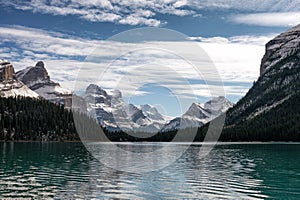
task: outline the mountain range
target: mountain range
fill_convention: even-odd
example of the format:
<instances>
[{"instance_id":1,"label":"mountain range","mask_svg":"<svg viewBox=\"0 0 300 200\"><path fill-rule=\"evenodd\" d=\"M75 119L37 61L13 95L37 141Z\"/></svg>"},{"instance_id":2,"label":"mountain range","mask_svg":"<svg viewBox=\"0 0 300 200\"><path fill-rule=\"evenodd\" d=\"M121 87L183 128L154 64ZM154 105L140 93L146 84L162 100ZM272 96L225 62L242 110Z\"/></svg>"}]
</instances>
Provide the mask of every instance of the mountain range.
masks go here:
<instances>
[{"instance_id":1,"label":"mountain range","mask_svg":"<svg viewBox=\"0 0 300 200\"><path fill-rule=\"evenodd\" d=\"M82 97L87 106L88 115L96 118L100 125L111 131L128 131L151 132L168 131L190 127L199 127L213 119L234 105L224 97L218 97L214 98L210 101L205 103L203 108L199 103L193 103L187 111L180 117L175 118L163 115L153 106L148 104L138 106L128 103L123 100L121 91L117 90L111 91L106 91L102 88L94 84L90 84L86 89L85 93ZM71 108L72 96L72 92L61 87L59 83L52 81L42 61L37 62L35 66L30 66L15 73L12 64L5 60L1 60L0 76L2 76L1 97L16 96L22 96L36 98L43 98L57 104L62 104L67 108Z\"/></svg>"},{"instance_id":2,"label":"mountain range","mask_svg":"<svg viewBox=\"0 0 300 200\"><path fill-rule=\"evenodd\" d=\"M172 130L175 130L187 128L200 127L214 119L223 113L225 113L229 108L233 107L234 104L224 97L222 96L218 96L220 97L215 97L211 100L207 102L202 106L201 104L197 103L193 103L185 113L180 117L173 119L163 127L162 131L165 132Z\"/></svg>"},{"instance_id":3,"label":"mountain range","mask_svg":"<svg viewBox=\"0 0 300 200\"><path fill-rule=\"evenodd\" d=\"M37 62L35 66L30 66L22 70L15 72L13 65L9 62L1 59L0 62L0 78L1 76L0 85L0 97L11 97L19 96L35 98L43 98L48 100L54 103L64 104L66 108L70 108L71 106L72 93L68 90L61 87L59 83L52 81L42 61Z\"/></svg>"},{"instance_id":4,"label":"mountain range","mask_svg":"<svg viewBox=\"0 0 300 200\"><path fill-rule=\"evenodd\" d=\"M92 84L87 87L84 97L85 100L88 104L89 115L94 116L101 125L112 131L130 131L130 130L142 132L163 132L191 127L199 127L213 119L221 114L234 105L224 97L213 98L210 102L205 103L203 108L199 103L193 103L183 115L174 119L172 117L160 114L158 110L153 106L148 104L137 106L127 103L123 100L121 91L117 90L108 92L96 85Z\"/></svg>"},{"instance_id":5,"label":"mountain range","mask_svg":"<svg viewBox=\"0 0 300 200\"><path fill-rule=\"evenodd\" d=\"M201 127L198 131L198 135L204 135L200 132L207 130L209 123L223 113L226 112L225 126L220 139L223 141L299 141L300 139L300 80L300 24L283 33L276 37L266 44L266 52L261 62L260 71L260 75L258 79L243 98L234 105L224 97L215 97L209 101L203 104L195 102L189 108L182 116L174 118L160 114L158 110L153 106L147 104L138 106L125 102L120 90L108 91L94 84L89 85L81 99L86 103L88 115L96 119L102 126L111 131L125 131L129 130L145 132L156 132L167 133L175 130L193 127ZM66 108L71 105L72 92L64 89L57 83L53 82L50 78L43 62L39 61L35 66L28 67L15 73L12 64L5 60L0 60L0 97L21 96L25 96L33 98L43 98L48 100L57 104L64 104Z\"/></svg>"}]
</instances>

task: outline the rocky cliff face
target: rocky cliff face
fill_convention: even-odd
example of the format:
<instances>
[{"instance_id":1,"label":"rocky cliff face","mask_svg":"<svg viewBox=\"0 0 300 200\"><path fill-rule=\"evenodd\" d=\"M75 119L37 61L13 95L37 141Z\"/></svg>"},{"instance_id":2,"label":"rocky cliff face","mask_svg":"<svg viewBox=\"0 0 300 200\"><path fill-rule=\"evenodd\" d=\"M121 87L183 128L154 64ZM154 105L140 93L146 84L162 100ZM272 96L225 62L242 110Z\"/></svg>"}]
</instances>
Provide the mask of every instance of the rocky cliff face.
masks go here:
<instances>
[{"instance_id":1,"label":"rocky cliff face","mask_svg":"<svg viewBox=\"0 0 300 200\"><path fill-rule=\"evenodd\" d=\"M87 104L87 108L90 116L94 116L101 125L112 131L139 131L151 133L156 132L163 132L176 130L181 128L194 127L199 127L227 111L227 110L234 105L224 97L217 97L207 102L202 106L198 103L193 103L187 111L180 117L174 118L160 114L155 107L147 104L139 106L134 106L136 105L126 103L122 98L122 93L118 90L110 92L105 91L104 89L94 84L92 84L87 87L84 98Z\"/></svg>"},{"instance_id":2,"label":"rocky cliff face","mask_svg":"<svg viewBox=\"0 0 300 200\"><path fill-rule=\"evenodd\" d=\"M71 91L65 89L60 86L60 84L55 82L51 80L49 75L45 67L45 65L42 61L38 61L35 66L31 66L17 72L16 74L18 79L20 80L29 87L29 88L37 93L42 97L55 103L65 104L66 107L71 107L71 103L72 95Z\"/></svg>"},{"instance_id":3,"label":"rocky cliff face","mask_svg":"<svg viewBox=\"0 0 300 200\"><path fill-rule=\"evenodd\" d=\"M209 122L228 110L229 108L233 107L233 102L232 104L229 100L222 96L218 96L220 97L215 97L209 101L202 105L198 103L193 103L185 113L180 117L178 117L172 120L167 124L164 126L163 130L164 132L169 131L187 128L190 127L200 127Z\"/></svg>"},{"instance_id":4,"label":"rocky cliff face","mask_svg":"<svg viewBox=\"0 0 300 200\"><path fill-rule=\"evenodd\" d=\"M34 67L29 67L23 70L18 71L17 74L18 79L19 79L29 87L33 90L35 90L46 85L51 85L56 86L54 85L59 85L58 83L54 83L54 82L50 80L50 76L48 74L47 70L46 70L43 62L42 61L38 61Z\"/></svg>"},{"instance_id":5,"label":"rocky cliff face","mask_svg":"<svg viewBox=\"0 0 300 200\"><path fill-rule=\"evenodd\" d=\"M0 82L2 82L7 83L16 79L15 72L12 64L7 61L3 60L0 60L0 66L1 64L0 73Z\"/></svg>"},{"instance_id":6,"label":"rocky cliff face","mask_svg":"<svg viewBox=\"0 0 300 200\"><path fill-rule=\"evenodd\" d=\"M9 62L5 60L0 59L0 96L3 97L7 97L24 96L29 97L38 98L39 95L30 89L20 81L17 78L14 69L13 65Z\"/></svg>"},{"instance_id":7,"label":"rocky cliff face","mask_svg":"<svg viewBox=\"0 0 300 200\"><path fill-rule=\"evenodd\" d=\"M112 131L118 131L122 130L127 131L135 130L133 131L155 132L159 131L162 127L167 122L167 118L163 118L165 117L159 113L158 113L157 109L149 105L144 105L139 108L135 105L126 103L122 98L122 93L118 90L108 92L103 89L95 84L92 84L87 87L84 98L88 105L88 111L90 115L94 116L101 125Z\"/></svg>"},{"instance_id":8,"label":"rocky cliff face","mask_svg":"<svg viewBox=\"0 0 300 200\"><path fill-rule=\"evenodd\" d=\"M284 33L281 34L266 44L266 52L262 60L260 71L260 77L246 95L246 96L239 101L234 107L235 108L229 110L226 121L227 125L234 125L244 123L249 123L251 120L260 119L255 122L259 123L266 118L266 122L272 120L265 117L270 113L276 113L279 115L274 123L283 124L289 122L288 115L292 115L292 113L296 111L299 106L295 99L297 99L299 94L300 74L300 24ZM286 106L286 110L291 110L291 113L287 113L281 108ZM278 113L280 108L281 114Z\"/></svg>"},{"instance_id":9,"label":"rocky cliff face","mask_svg":"<svg viewBox=\"0 0 300 200\"><path fill-rule=\"evenodd\" d=\"M266 44L266 52L262 60L261 66L260 69L260 76L262 76L266 73L273 69L274 70L279 65L281 70L285 68L291 68L295 63L299 58L300 40L299 35L300 37L300 25L297 26L281 34Z\"/></svg>"}]
</instances>

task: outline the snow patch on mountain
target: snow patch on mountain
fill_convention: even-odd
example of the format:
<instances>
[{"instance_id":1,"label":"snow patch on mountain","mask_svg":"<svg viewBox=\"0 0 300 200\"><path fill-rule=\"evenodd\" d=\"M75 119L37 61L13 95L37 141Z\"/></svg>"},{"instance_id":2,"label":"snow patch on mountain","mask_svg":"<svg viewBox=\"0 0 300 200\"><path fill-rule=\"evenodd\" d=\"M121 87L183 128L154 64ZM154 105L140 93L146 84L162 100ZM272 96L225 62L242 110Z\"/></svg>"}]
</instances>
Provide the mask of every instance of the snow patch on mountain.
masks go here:
<instances>
[{"instance_id":1,"label":"snow patch on mountain","mask_svg":"<svg viewBox=\"0 0 300 200\"><path fill-rule=\"evenodd\" d=\"M107 91L100 87L94 84L92 84L87 87L84 97L85 101L87 102L89 115L94 116L101 125L109 130L126 131L158 132L168 131L173 130L190 127L199 127L215 118L234 105L224 97L216 97L202 105L198 103L193 103L190 107L181 117L173 118L169 116L162 115L154 106L148 104L137 106L125 102L122 97L122 93L118 90L112 91Z\"/></svg>"},{"instance_id":2,"label":"snow patch on mountain","mask_svg":"<svg viewBox=\"0 0 300 200\"><path fill-rule=\"evenodd\" d=\"M1 92L0 96L3 97L14 97L21 96L26 97L37 98L40 96L37 93L31 90L26 86L24 85L21 87L16 87L9 90L3 91L2 85L0 83L0 88Z\"/></svg>"},{"instance_id":3,"label":"snow patch on mountain","mask_svg":"<svg viewBox=\"0 0 300 200\"><path fill-rule=\"evenodd\" d=\"M209 122L228 110L229 108L233 107L233 102L232 104L229 100L222 96L218 97L215 97L211 100L202 105L199 103L193 103L185 113L180 117L178 117L172 120L167 124L165 126L163 129L164 132L167 131L175 130L193 127L199 127Z\"/></svg>"},{"instance_id":4,"label":"snow patch on mountain","mask_svg":"<svg viewBox=\"0 0 300 200\"><path fill-rule=\"evenodd\" d=\"M91 115L95 117L100 124L110 130L134 131L151 132L158 132L168 121L169 117L160 114L156 108L148 104L138 107L132 104L125 102L122 97L122 93L118 90L111 91L107 91L98 86L94 84L92 84L87 87L84 98L88 105L88 111Z\"/></svg>"},{"instance_id":5,"label":"snow patch on mountain","mask_svg":"<svg viewBox=\"0 0 300 200\"><path fill-rule=\"evenodd\" d=\"M276 37L266 44L266 53L263 58L262 61L260 69L260 73L261 77L264 74L276 65L279 64L287 59L292 55L297 53L299 50L300 37L299 39L300 31L300 25L299 25L292 28ZM282 68L286 67L290 67L288 66L282 66Z\"/></svg>"},{"instance_id":6,"label":"snow patch on mountain","mask_svg":"<svg viewBox=\"0 0 300 200\"><path fill-rule=\"evenodd\" d=\"M67 102L71 101L72 96L72 92L68 90L61 87L60 84L55 82L51 80L43 62L39 61L40 62L37 62L35 66L30 66L22 70L21 70L16 73L18 79L22 81L25 84L31 89L37 93L42 97L55 103L59 103L64 104Z\"/></svg>"},{"instance_id":7,"label":"snow patch on mountain","mask_svg":"<svg viewBox=\"0 0 300 200\"><path fill-rule=\"evenodd\" d=\"M34 98L38 98L39 96L38 94L30 89L20 81L17 78L12 64L6 60L0 59L0 96L3 97L14 97L21 96Z\"/></svg>"}]
</instances>

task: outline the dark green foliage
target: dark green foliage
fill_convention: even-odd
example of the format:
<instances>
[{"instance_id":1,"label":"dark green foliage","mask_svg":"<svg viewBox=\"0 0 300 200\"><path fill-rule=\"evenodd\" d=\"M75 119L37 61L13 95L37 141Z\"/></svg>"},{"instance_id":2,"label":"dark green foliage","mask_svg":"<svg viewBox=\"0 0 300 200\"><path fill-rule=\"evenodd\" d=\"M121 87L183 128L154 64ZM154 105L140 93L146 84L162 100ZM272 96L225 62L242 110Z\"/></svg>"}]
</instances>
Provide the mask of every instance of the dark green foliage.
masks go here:
<instances>
[{"instance_id":1,"label":"dark green foliage","mask_svg":"<svg viewBox=\"0 0 300 200\"><path fill-rule=\"evenodd\" d=\"M65 140L77 140L79 139L76 133L75 126L74 126L72 113L61 106L57 105L45 100L36 99L21 97L14 98L10 97L11 98L0 98L0 140L50 140L54 141Z\"/></svg>"},{"instance_id":2,"label":"dark green foliage","mask_svg":"<svg viewBox=\"0 0 300 200\"><path fill-rule=\"evenodd\" d=\"M220 139L223 141L300 141L300 104L299 106L300 98L300 93L294 95L284 102L278 105L274 108L259 115L250 120L245 121L234 125L225 127L223 131L222 135Z\"/></svg>"},{"instance_id":3,"label":"dark green foliage","mask_svg":"<svg viewBox=\"0 0 300 200\"><path fill-rule=\"evenodd\" d=\"M288 57L288 61L294 61L290 68L280 69L283 63L282 62L273 67L268 73L260 77L258 80L244 97L231 109L227 113L225 127L220 138L221 141L300 141L300 64L299 66L300 60L297 56ZM199 129L198 134L205 134L208 125L207 125ZM258 108L265 108L262 112L257 115L252 115L260 109Z\"/></svg>"},{"instance_id":4,"label":"dark green foliage","mask_svg":"<svg viewBox=\"0 0 300 200\"><path fill-rule=\"evenodd\" d=\"M245 97L244 97L236 104L234 108L230 109L228 112L228 116L226 120L226 124L231 124L238 123L247 119L251 113L260 107L267 105L267 106L271 106L274 102L279 101L290 95L292 95L298 92L300 88L299 84L300 84L299 80L300 74L300 68L293 68L291 69L285 69L279 73L275 73L267 77L260 77L254 85L248 92ZM239 109L237 109L250 102L250 106L246 107L241 113ZM296 80L289 84L284 84L283 81L289 79ZM294 106L300 106L295 104Z\"/></svg>"}]
</instances>

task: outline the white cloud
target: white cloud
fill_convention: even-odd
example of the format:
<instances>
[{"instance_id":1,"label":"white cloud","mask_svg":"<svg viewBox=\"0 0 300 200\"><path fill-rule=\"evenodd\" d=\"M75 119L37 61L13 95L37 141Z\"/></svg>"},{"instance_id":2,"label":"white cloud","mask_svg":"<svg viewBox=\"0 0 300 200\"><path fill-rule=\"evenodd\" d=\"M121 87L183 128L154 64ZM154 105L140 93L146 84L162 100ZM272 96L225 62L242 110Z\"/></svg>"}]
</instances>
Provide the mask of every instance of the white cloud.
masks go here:
<instances>
[{"instance_id":1,"label":"white cloud","mask_svg":"<svg viewBox=\"0 0 300 200\"><path fill-rule=\"evenodd\" d=\"M124 84L122 86L123 93L129 94L138 86L137 77L147 78L147 81L161 83L173 88L175 92L188 98L191 91L189 87L181 87L187 84L186 80L191 79L195 80L201 78L190 64L176 55L164 50L164 47L178 47L179 51L190 53L191 59L198 59L192 56L199 56L194 49L186 50L192 41L178 42L167 41L163 42L131 43L125 43L109 41L100 41L84 39L47 31L17 26L12 26L8 27L0 27L0 41L2 41L1 56L10 61L14 64L17 70L33 65L39 60L44 60L50 75L54 80L58 81L65 87L72 90L77 80L78 86L82 89L90 83L98 83L105 88L110 88L115 85L116 81L126 77ZM190 39L194 40L203 48L214 63L223 81L228 83L224 90L229 94L242 96L247 90L247 86L238 86L239 82L251 83L258 78L260 62L265 50L264 44L271 39L273 35L265 36L238 36L227 38L217 37L211 38L195 37ZM206 96L208 95L205 84L191 83L196 94ZM83 62L84 57L89 55L92 52L100 60L93 62L91 58L89 62ZM131 53L124 55L117 60L113 60L120 54L118 53L130 49ZM109 67L104 78L99 82L100 71ZM77 77L80 67L84 67L84 72L86 76ZM204 74L207 60L203 60L203 66ZM145 48L149 46L154 46L157 48ZM74 58L80 56L82 59ZM142 66L142 70L135 70L141 68Z\"/></svg>"},{"instance_id":2,"label":"white cloud","mask_svg":"<svg viewBox=\"0 0 300 200\"><path fill-rule=\"evenodd\" d=\"M156 27L160 25L162 23L158 20L154 19L150 19L143 17L137 16L139 15L133 14L135 15L130 15L120 20L119 23L122 24L136 25L143 24L150 26L152 26Z\"/></svg>"},{"instance_id":3,"label":"white cloud","mask_svg":"<svg viewBox=\"0 0 300 200\"><path fill-rule=\"evenodd\" d=\"M286 1L288 0L234 0L188 0L188 1L187 5L198 8L199 9L205 8L212 9L229 9L252 12L284 12L299 11L300 9L300 1L298 0Z\"/></svg>"},{"instance_id":4,"label":"white cloud","mask_svg":"<svg viewBox=\"0 0 300 200\"><path fill-rule=\"evenodd\" d=\"M198 37L193 37L189 39L198 41L201 47L205 50L212 60L217 68L223 81L230 82L246 82L250 83L257 79L259 75L259 68L261 60L265 52L265 44L272 39L276 35L270 34L272 35L258 36L250 36L246 35L242 36L236 36L227 38L219 37L208 38Z\"/></svg>"},{"instance_id":5,"label":"white cloud","mask_svg":"<svg viewBox=\"0 0 300 200\"><path fill-rule=\"evenodd\" d=\"M167 14L179 16L183 16L202 17L202 11L207 9L228 10L236 10L240 13L261 13L259 14L249 14L234 16L231 20L238 23L243 23L267 26L290 26L296 24L300 14L296 13L300 10L300 0L287 1L285 0L202 0L118 0L85 0L87 1L75 0L62 1L56 0L52 1L42 0L35 0L25 1L11 0L9 1L1 1L0 5L13 7L16 9L30 11L34 13L39 13L66 16L71 15L88 21L97 22L111 22L120 24L139 25L144 25L157 27L168 22L160 20L157 14Z\"/></svg>"},{"instance_id":6,"label":"white cloud","mask_svg":"<svg viewBox=\"0 0 300 200\"><path fill-rule=\"evenodd\" d=\"M180 16L191 15L196 13L191 9L181 9L182 6L186 5L186 0L151 0L147 1L143 0L92 0L82 1L78 0L62 1L54 1L38 0L24 1L10 0L12 1L5 2L1 1L2 6L11 6L17 9L31 11L35 13L39 13L65 16L70 15L77 16L82 19L95 22L111 22L123 24L136 25L158 26L164 23L166 23L154 17L157 13L168 14Z\"/></svg>"},{"instance_id":7,"label":"white cloud","mask_svg":"<svg viewBox=\"0 0 300 200\"><path fill-rule=\"evenodd\" d=\"M251 25L266 26L273 26L273 27L277 26L281 27L284 26L288 27L289 26L294 26L300 23L300 12L275 12L271 13L264 13L244 14L236 15L230 18L230 20L236 23L243 24Z\"/></svg>"}]
</instances>

